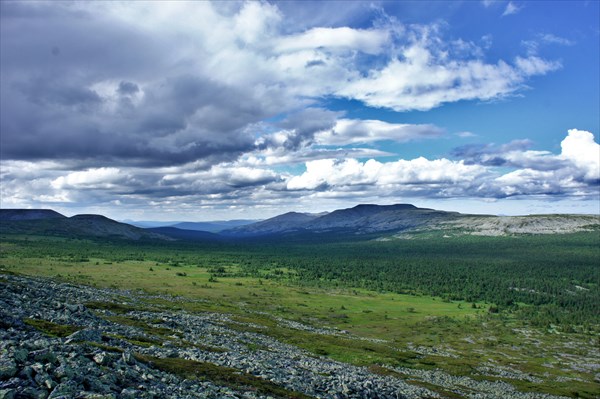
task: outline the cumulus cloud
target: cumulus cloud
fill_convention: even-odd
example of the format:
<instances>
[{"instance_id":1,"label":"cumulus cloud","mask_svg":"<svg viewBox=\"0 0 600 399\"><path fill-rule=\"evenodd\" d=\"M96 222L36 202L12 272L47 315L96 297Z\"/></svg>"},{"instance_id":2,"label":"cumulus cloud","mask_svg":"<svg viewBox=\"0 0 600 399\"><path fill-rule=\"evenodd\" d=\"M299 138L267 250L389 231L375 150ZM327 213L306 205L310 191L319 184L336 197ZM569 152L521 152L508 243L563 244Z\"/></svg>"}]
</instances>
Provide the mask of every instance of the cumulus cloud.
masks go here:
<instances>
[{"instance_id":1,"label":"cumulus cloud","mask_svg":"<svg viewBox=\"0 0 600 399\"><path fill-rule=\"evenodd\" d=\"M500 146L492 144L480 145L468 145L455 148L452 152L453 156L463 159L469 164L477 164L487 166L497 166L517 168L517 171L511 172L507 176L523 176L522 170L527 170L526 175L531 177L537 172L544 172L539 174L540 181L544 181L545 172L554 173L558 173L563 176L554 180L561 180L565 176L574 181L579 181L597 184L600 179L600 145L595 142L594 136L591 132L575 129L569 129L566 137L561 141L561 154L554 154L548 151L538 151L528 149L534 144L528 140L516 140Z\"/></svg>"},{"instance_id":2,"label":"cumulus cloud","mask_svg":"<svg viewBox=\"0 0 600 399\"><path fill-rule=\"evenodd\" d=\"M182 164L202 159L212 164L231 161L255 149L256 135L249 134L249 128L269 118L316 105L322 98L341 97L361 101L368 105L401 111L430 109L451 101L486 100L506 96L520 89L528 76L541 75L558 68L559 64L536 57L517 58L513 64L500 60L494 64L482 61L482 48L463 40L445 41L438 26L403 26L391 20L371 28L304 26L291 27L283 22L292 17L283 14L278 5L260 2L225 5L206 2L132 3L109 2L60 4L11 2L2 4L2 75L0 83L2 159L97 159L97 166ZM312 133L301 126L288 126L283 145L293 149L312 141Z\"/></svg>"},{"instance_id":3,"label":"cumulus cloud","mask_svg":"<svg viewBox=\"0 0 600 399\"><path fill-rule=\"evenodd\" d=\"M442 24L404 25L367 3L323 4L311 13L291 2L96 2L86 3L2 2L0 17L0 143L2 207L57 203L86 205L119 203L131 210L146 204L165 210L202 206L274 203L291 198L302 200L314 195L336 197L358 192L361 196L393 196L492 197L547 192L587 192L598 179L595 141L591 133L573 130L563 142L562 154L530 150L531 142L478 148L464 148L452 159L404 159L380 146L382 140L398 143L443 137L445 128L429 123L397 123L326 109L330 103L350 101L394 111L429 110L455 101L487 101L518 94L531 77L544 75L560 68L561 64L532 53L505 60L487 55L491 40L488 35L477 42L457 38L447 39ZM565 39L548 35L535 37L539 43L569 45ZM378 16L371 26L365 22L365 14ZM458 135L466 139L473 136L464 131Z\"/></svg>"},{"instance_id":4,"label":"cumulus cloud","mask_svg":"<svg viewBox=\"0 0 600 399\"><path fill-rule=\"evenodd\" d=\"M335 125L337 117L343 113L335 112L320 108L307 108L297 112L292 113L282 121L276 124L278 128L284 128L272 134L261 136L257 141L258 148L264 148L268 147L275 148L280 148L283 150L298 150L313 143L315 134L325 129L329 129Z\"/></svg>"},{"instance_id":5,"label":"cumulus cloud","mask_svg":"<svg viewBox=\"0 0 600 399\"><path fill-rule=\"evenodd\" d=\"M569 129L567 137L561 143L561 157L573 163L582 173L585 180L593 182L600 183L600 145L594 141L594 137L591 132L574 129Z\"/></svg>"},{"instance_id":6,"label":"cumulus cloud","mask_svg":"<svg viewBox=\"0 0 600 399\"><path fill-rule=\"evenodd\" d=\"M318 144L329 145L344 145L352 143L365 143L386 140L390 140L398 142L404 142L421 139L438 137L444 134L444 130L432 124L423 124L419 125L390 123L378 120L338 119L335 124L331 129L319 131L315 136L315 140Z\"/></svg>"},{"instance_id":7,"label":"cumulus cloud","mask_svg":"<svg viewBox=\"0 0 600 399\"><path fill-rule=\"evenodd\" d=\"M421 53L405 63L395 59L385 68L374 72L367 78L357 80L338 91L340 95L358 99L371 106L390 108L397 111L418 110L428 110L449 102L464 100L489 100L507 95L519 89L526 77L536 74L542 74L560 67L559 63L517 58L517 68L502 61L495 65L486 64L480 61L442 63L430 62L428 51L416 48L414 52Z\"/></svg>"},{"instance_id":8,"label":"cumulus cloud","mask_svg":"<svg viewBox=\"0 0 600 399\"><path fill-rule=\"evenodd\" d=\"M285 52L305 50L325 49L331 51L360 51L367 54L378 54L383 51L389 39L389 32L377 29L373 30L355 29L347 27L341 27L339 28L314 28L299 34L287 36L280 39L275 48L278 51Z\"/></svg>"},{"instance_id":9,"label":"cumulus cloud","mask_svg":"<svg viewBox=\"0 0 600 399\"><path fill-rule=\"evenodd\" d=\"M96 189L103 188L109 188L124 177L119 168L96 168L83 171L72 172L64 176L61 176L51 181L51 186L56 189L71 188L92 188Z\"/></svg>"},{"instance_id":10,"label":"cumulus cloud","mask_svg":"<svg viewBox=\"0 0 600 399\"><path fill-rule=\"evenodd\" d=\"M440 159L431 161L421 157L411 160L399 160L395 162L382 163L372 159L362 163L354 159L348 159L341 161L330 159L306 162L306 171L301 175L292 177L287 184L287 188L291 190L308 190L368 185L381 186L396 186L408 189L410 185L424 186L429 185L450 185L462 182L471 182L476 177L484 173L486 169L476 165L467 165L460 161L456 162L445 159Z\"/></svg>"},{"instance_id":11,"label":"cumulus cloud","mask_svg":"<svg viewBox=\"0 0 600 399\"><path fill-rule=\"evenodd\" d=\"M455 151L454 155L463 155L460 159L427 159L423 157L380 161L373 158L384 154L368 149L308 149L294 153L267 148L236 161L210 166L201 162L148 169L134 166L93 168L77 171L69 170L74 166L53 162L7 161L0 172L2 206L63 206L96 207L120 201L119 207L133 211L149 206L162 212L182 212L187 209L267 206L273 209L290 202L307 204L317 199L346 200L354 202L423 198L476 198L490 200L505 198L570 198L597 199L600 184L599 146L591 132L571 129L562 142L560 154L531 149L533 143L527 140L515 141L503 145L471 146ZM304 170L279 169L280 165L294 164L304 160ZM358 160L361 155L367 160Z\"/></svg>"}]
</instances>

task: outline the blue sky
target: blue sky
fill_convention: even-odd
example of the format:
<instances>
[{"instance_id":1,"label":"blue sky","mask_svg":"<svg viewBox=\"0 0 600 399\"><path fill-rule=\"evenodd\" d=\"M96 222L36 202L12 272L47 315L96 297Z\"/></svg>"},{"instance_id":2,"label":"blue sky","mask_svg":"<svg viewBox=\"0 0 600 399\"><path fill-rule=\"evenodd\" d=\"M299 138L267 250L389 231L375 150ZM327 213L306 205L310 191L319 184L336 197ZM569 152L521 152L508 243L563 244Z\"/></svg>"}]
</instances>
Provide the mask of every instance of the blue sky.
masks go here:
<instances>
[{"instance_id":1,"label":"blue sky","mask_svg":"<svg viewBox=\"0 0 600 399\"><path fill-rule=\"evenodd\" d=\"M5 1L1 2L0 150L1 208L52 208L67 214L98 212L117 219L206 220L268 217L289 211L321 212L363 203L403 203L464 212L506 214L549 213L600 213L600 59L600 2L596 1L484 1L306 2L45 2Z\"/></svg>"}]
</instances>

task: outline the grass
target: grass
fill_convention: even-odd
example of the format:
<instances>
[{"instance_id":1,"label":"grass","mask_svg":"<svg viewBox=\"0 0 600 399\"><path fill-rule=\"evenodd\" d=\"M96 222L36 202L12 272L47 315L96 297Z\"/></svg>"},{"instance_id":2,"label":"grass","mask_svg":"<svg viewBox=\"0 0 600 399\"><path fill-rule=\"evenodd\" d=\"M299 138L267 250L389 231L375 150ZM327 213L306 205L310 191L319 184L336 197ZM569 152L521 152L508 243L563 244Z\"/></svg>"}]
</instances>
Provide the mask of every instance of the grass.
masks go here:
<instances>
[{"instance_id":1,"label":"grass","mask_svg":"<svg viewBox=\"0 0 600 399\"><path fill-rule=\"evenodd\" d=\"M218 253L201 253L202 261L193 263L175 259L162 261L134 256L117 259L104 249L88 257L86 261L74 261L77 257L45 255L28 252L26 245L12 242L6 247L3 242L0 267L11 273L50 277L65 281L93 286L135 290L162 295L138 304L90 302L85 305L90 309L113 311L113 316L100 315L113 322L139 328L153 338L136 337L126 338L138 346L158 345L167 340L209 351L225 351L179 340L175 331L127 315L129 311L149 310L201 312L221 312L230 314L233 321L258 325L256 329L245 324L229 323L228 328L261 333L308 350L316 356L323 356L357 365L374 367L380 365L429 369L438 368L455 375L476 376L475 368L486 361L532 374L544 381L538 384L514 380L505 380L523 390L575 397L598 397L600 390L595 384L592 373L574 369L574 364L586 362L586 352L579 349L589 347L593 336L577 333L551 333L546 330L527 326L509 313L490 315L487 311L489 304L478 302L475 308L463 301L446 301L439 297L378 292L341 286L335 287L299 286L292 270L271 265L260 273L281 277L267 278L244 275L243 259L236 260ZM278 322L276 316L318 328L326 327L349 332L338 336L322 335L292 328ZM420 347L439 350L452 349L458 358L418 352ZM198 371L194 365L180 363L163 366L187 368ZM555 382L558 377L580 379L584 381ZM41 327L58 335L60 327ZM575 358L567 365L561 353ZM517 332L516 328L529 330L531 336ZM248 345L250 350L262 350L259 346ZM62 245L62 241L54 239L53 244ZM384 340L372 343L367 339ZM170 300L171 295L182 298Z\"/></svg>"},{"instance_id":2,"label":"grass","mask_svg":"<svg viewBox=\"0 0 600 399\"><path fill-rule=\"evenodd\" d=\"M33 327L47 335L51 337L56 337L63 338L68 336L82 329L82 327L75 326L71 325L63 325L40 319L24 318L24 323Z\"/></svg>"}]
</instances>

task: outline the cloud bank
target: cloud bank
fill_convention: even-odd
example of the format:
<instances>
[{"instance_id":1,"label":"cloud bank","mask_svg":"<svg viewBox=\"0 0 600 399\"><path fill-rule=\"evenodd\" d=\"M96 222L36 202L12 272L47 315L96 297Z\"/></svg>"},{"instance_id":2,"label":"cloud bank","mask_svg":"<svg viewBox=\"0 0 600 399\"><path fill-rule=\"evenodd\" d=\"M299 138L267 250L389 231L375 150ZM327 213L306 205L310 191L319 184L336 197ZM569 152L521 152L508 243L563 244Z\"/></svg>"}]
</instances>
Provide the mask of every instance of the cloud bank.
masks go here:
<instances>
[{"instance_id":1,"label":"cloud bank","mask_svg":"<svg viewBox=\"0 0 600 399\"><path fill-rule=\"evenodd\" d=\"M321 13L313 16L291 13L291 4L185 2L1 2L0 149L2 206L117 206L127 209L185 210L196 207L247 206L290 203L326 197L354 197L356 202L372 197L500 198L523 195L552 195L593 196L598 184L598 146L591 132L570 130L558 154L528 150L525 144L456 148L453 157L402 157L380 143L425 143L446 138L446 129L433 123L405 123L353 116L327 105L336 101L355 102L368 109L401 112L432 110L450 103L492 101L519 95L531 80L562 68L561 62L544 58L535 50L506 60L486 55L488 45L445 36L443 23L412 25L402 23L373 6L370 12L378 14L369 24L354 28L343 23L366 11L363 5L355 4L326 23ZM547 44L572 45L565 39L547 34L536 39ZM514 14L521 9L509 1L504 14ZM477 132L460 132L461 138L477 137Z\"/></svg>"}]
</instances>

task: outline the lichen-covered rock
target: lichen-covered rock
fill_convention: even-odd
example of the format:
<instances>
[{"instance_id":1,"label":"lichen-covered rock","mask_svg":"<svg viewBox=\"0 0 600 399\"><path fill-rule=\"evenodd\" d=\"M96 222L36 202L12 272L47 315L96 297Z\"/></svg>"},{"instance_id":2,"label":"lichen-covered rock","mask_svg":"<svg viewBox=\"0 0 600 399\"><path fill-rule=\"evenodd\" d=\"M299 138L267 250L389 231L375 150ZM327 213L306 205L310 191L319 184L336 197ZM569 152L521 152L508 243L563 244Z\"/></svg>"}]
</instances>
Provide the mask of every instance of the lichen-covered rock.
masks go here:
<instances>
[{"instance_id":1,"label":"lichen-covered rock","mask_svg":"<svg viewBox=\"0 0 600 399\"><path fill-rule=\"evenodd\" d=\"M16 390L14 389L0 389L0 399L14 399L16 394Z\"/></svg>"},{"instance_id":2,"label":"lichen-covered rock","mask_svg":"<svg viewBox=\"0 0 600 399\"><path fill-rule=\"evenodd\" d=\"M17 372L17 366L14 360L10 359L8 359L2 358L4 359L0 359L0 378L3 379L7 379L13 377Z\"/></svg>"},{"instance_id":3,"label":"lichen-covered rock","mask_svg":"<svg viewBox=\"0 0 600 399\"><path fill-rule=\"evenodd\" d=\"M69 344L75 342L100 342L102 337L101 331L96 329L84 329L75 332L67 337L65 343Z\"/></svg>"}]
</instances>

